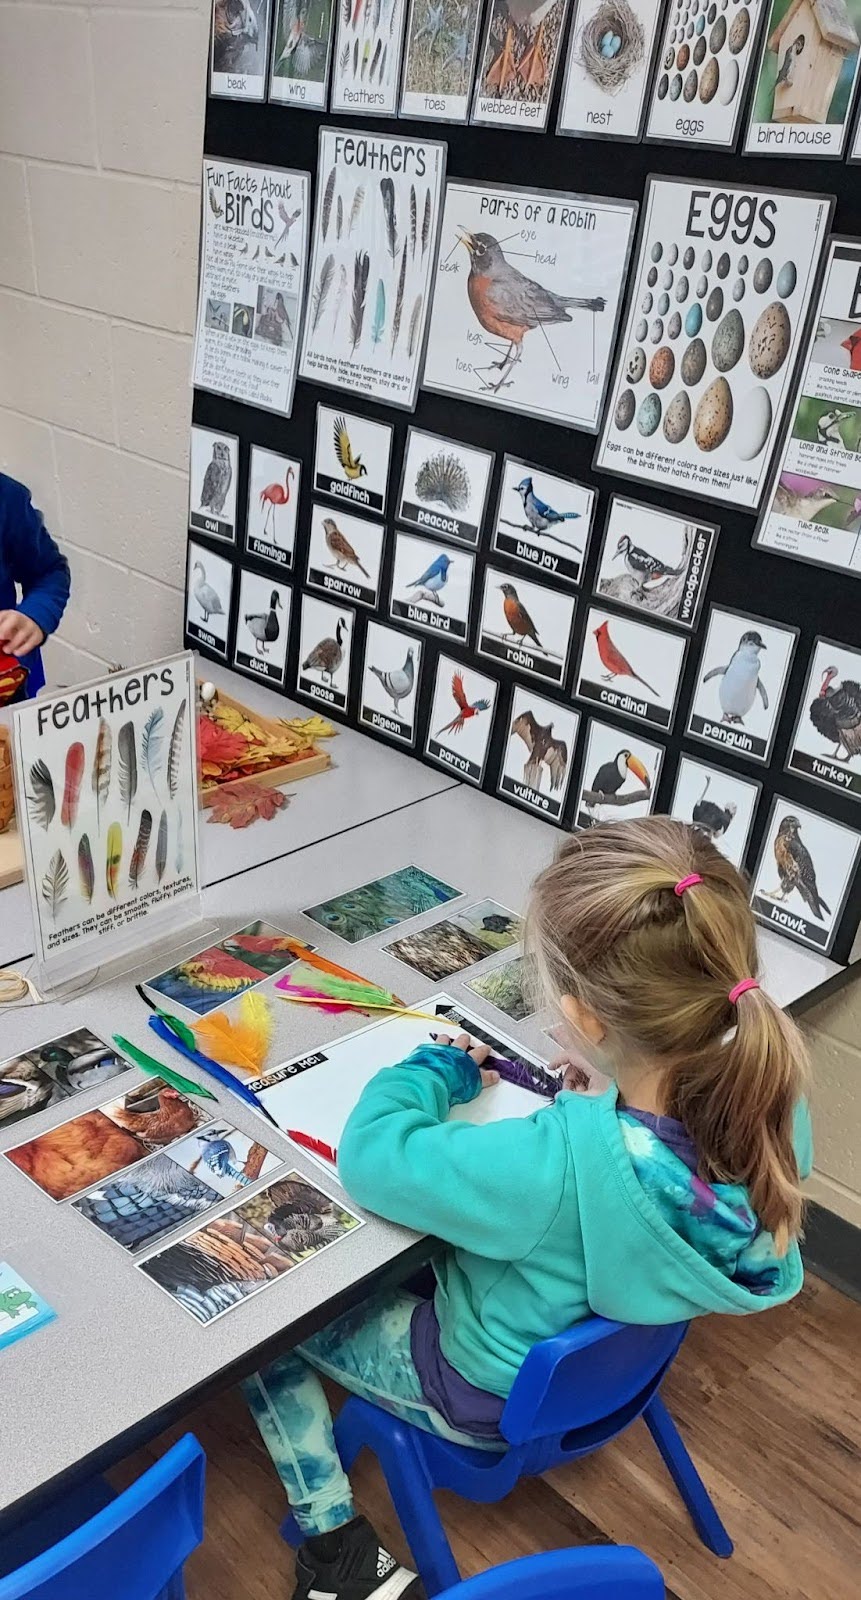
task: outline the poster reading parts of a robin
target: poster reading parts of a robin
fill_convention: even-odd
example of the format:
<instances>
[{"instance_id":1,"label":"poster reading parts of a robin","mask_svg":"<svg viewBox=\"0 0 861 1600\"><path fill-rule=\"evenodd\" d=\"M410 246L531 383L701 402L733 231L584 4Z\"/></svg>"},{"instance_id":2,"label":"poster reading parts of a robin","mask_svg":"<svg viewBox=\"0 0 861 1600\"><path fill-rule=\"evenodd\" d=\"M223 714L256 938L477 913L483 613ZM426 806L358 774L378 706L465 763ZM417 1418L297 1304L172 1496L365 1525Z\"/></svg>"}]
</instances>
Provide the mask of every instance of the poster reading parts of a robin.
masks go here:
<instances>
[{"instance_id":1,"label":"poster reading parts of a robin","mask_svg":"<svg viewBox=\"0 0 861 1600\"><path fill-rule=\"evenodd\" d=\"M500 796L556 824L560 824L571 782L580 718L578 713L571 708L546 699L522 685L514 685L509 706L507 733L497 787Z\"/></svg>"},{"instance_id":2,"label":"poster reading parts of a robin","mask_svg":"<svg viewBox=\"0 0 861 1600\"><path fill-rule=\"evenodd\" d=\"M463 643L468 637L473 585L474 555L466 549L448 546L437 540L416 537L407 533L398 533L395 541L389 612L393 620Z\"/></svg>"},{"instance_id":3,"label":"poster reading parts of a robin","mask_svg":"<svg viewBox=\"0 0 861 1600\"><path fill-rule=\"evenodd\" d=\"M193 425L190 431L189 497L188 525L191 530L228 543L235 543L239 444L237 436Z\"/></svg>"},{"instance_id":4,"label":"poster reading parts of a robin","mask_svg":"<svg viewBox=\"0 0 861 1600\"><path fill-rule=\"evenodd\" d=\"M245 538L245 547L248 554L265 563L286 571L292 567L295 541L301 471L299 459L284 456L256 445L251 446Z\"/></svg>"},{"instance_id":5,"label":"poster reading parts of a robin","mask_svg":"<svg viewBox=\"0 0 861 1600\"><path fill-rule=\"evenodd\" d=\"M583 830L609 820L616 821L648 816L653 811L664 752L664 748L641 737L594 719L587 724L586 745L581 767L578 792L574 810L574 826Z\"/></svg>"},{"instance_id":6,"label":"poster reading parts of a robin","mask_svg":"<svg viewBox=\"0 0 861 1600\"><path fill-rule=\"evenodd\" d=\"M673 724L687 645L683 637L664 629L592 605L588 611L584 628L580 658L575 676L575 695L594 707L599 706L668 732Z\"/></svg>"},{"instance_id":7,"label":"poster reading parts of a robin","mask_svg":"<svg viewBox=\"0 0 861 1600\"><path fill-rule=\"evenodd\" d=\"M325 127L320 129L315 224L300 367L302 377L410 410L414 409L424 350L445 173L445 143Z\"/></svg>"},{"instance_id":8,"label":"poster reading parts of a robin","mask_svg":"<svg viewBox=\"0 0 861 1600\"><path fill-rule=\"evenodd\" d=\"M412 745L415 741L423 644L416 638L371 620L366 631L363 671L360 692L359 723L403 744Z\"/></svg>"},{"instance_id":9,"label":"poster reading parts of a robin","mask_svg":"<svg viewBox=\"0 0 861 1600\"><path fill-rule=\"evenodd\" d=\"M595 467L685 493L756 510L763 496L772 452L780 431L834 201L829 197L653 177L648 181L638 256L610 396L595 459Z\"/></svg>"},{"instance_id":10,"label":"poster reading parts of a robin","mask_svg":"<svg viewBox=\"0 0 861 1600\"><path fill-rule=\"evenodd\" d=\"M504 459L491 548L518 563L534 568L563 582L578 584L581 577L593 519L596 496L591 488L548 472L520 458L507 455Z\"/></svg>"},{"instance_id":11,"label":"poster reading parts of a robin","mask_svg":"<svg viewBox=\"0 0 861 1600\"><path fill-rule=\"evenodd\" d=\"M186 641L204 647L214 655L227 659L227 641L231 610L234 569L231 562L189 539L187 551L186 604L185 631Z\"/></svg>"},{"instance_id":12,"label":"poster reading parts of a robin","mask_svg":"<svg viewBox=\"0 0 861 1600\"><path fill-rule=\"evenodd\" d=\"M691 826L707 838L741 870L744 866L755 812L761 790L761 784L719 767L712 766L684 755L680 758L669 816Z\"/></svg>"},{"instance_id":13,"label":"poster reading parts of a robin","mask_svg":"<svg viewBox=\"0 0 861 1600\"><path fill-rule=\"evenodd\" d=\"M433 533L474 546L478 544L494 461L493 452L478 449L411 427L408 432L397 513L398 520L427 533Z\"/></svg>"},{"instance_id":14,"label":"poster reading parts of a robin","mask_svg":"<svg viewBox=\"0 0 861 1600\"><path fill-rule=\"evenodd\" d=\"M741 112L746 102L749 79L755 63L760 30L768 0L728 0L727 5L707 5L705 0L673 0L666 13L664 31L659 50L659 64L653 80L646 132L646 140L729 149L735 148Z\"/></svg>"},{"instance_id":15,"label":"poster reading parts of a robin","mask_svg":"<svg viewBox=\"0 0 861 1600\"><path fill-rule=\"evenodd\" d=\"M597 431L607 381L637 207L633 202L453 180L447 184L423 386L488 406L498 406L587 431Z\"/></svg>"},{"instance_id":16,"label":"poster reading parts of a robin","mask_svg":"<svg viewBox=\"0 0 861 1600\"><path fill-rule=\"evenodd\" d=\"M477 653L541 679L546 685L562 686L566 678L576 602L575 596L487 566L485 574Z\"/></svg>"},{"instance_id":17,"label":"poster reading parts of a robin","mask_svg":"<svg viewBox=\"0 0 861 1600\"><path fill-rule=\"evenodd\" d=\"M462 124L467 121L483 0L411 0L407 24L404 67L399 116Z\"/></svg>"},{"instance_id":18,"label":"poster reading parts of a robin","mask_svg":"<svg viewBox=\"0 0 861 1600\"><path fill-rule=\"evenodd\" d=\"M744 142L744 154L841 159L845 149L858 76L861 45L861 0L772 0L763 34L758 70Z\"/></svg>"},{"instance_id":19,"label":"poster reading parts of a robin","mask_svg":"<svg viewBox=\"0 0 861 1600\"><path fill-rule=\"evenodd\" d=\"M280 688L284 686L292 595L290 587L258 573L243 568L240 574L239 597L232 665L237 669Z\"/></svg>"},{"instance_id":20,"label":"poster reading parts of a robin","mask_svg":"<svg viewBox=\"0 0 861 1600\"><path fill-rule=\"evenodd\" d=\"M275 0L275 11L268 99L272 102L299 108L320 110L326 106L332 44L336 13L336 0Z\"/></svg>"},{"instance_id":21,"label":"poster reading parts of a robin","mask_svg":"<svg viewBox=\"0 0 861 1600\"><path fill-rule=\"evenodd\" d=\"M335 40L331 98L331 112L368 116L394 116L396 111L402 49L406 0L338 0L338 20Z\"/></svg>"},{"instance_id":22,"label":"poster reading parts of a robin","mask_svg":"<svg viewBox=\"0 0 861 1600\"><path fill-rule=\"evenodd\" d=\"M614 494L610 503L595 582L596 596L659 621L672 622L689 630L694 628L700 614L719 531L715 525L687 519Z\"/></svg>"},{"instance_id":23,"label":"poster reading parts of a robin","mask_svg":"<svg viewBox=\"0 0 861 1600\"><path fill-rule=\"evenodd\" d=\"M568 0L491 0L486 21L472 106L472 122L525 131L543 131L546 126L562 45L568 10Z\"/></svg>"},{"instance_id":24,"label":"poster reading parts of a robin","mask_svg":"<svg viewBox=\"0 0 861 1600\"><path fill-rule=\"evenodd\" d=\"M386 510L393 432L393 426L319 403L317 410L313 484L315 493L338 500L341 504L382 516Z\"/></svg>"},{"instance_id":25,"label":"poster reading parts of a robin","mask_svg":"<svg viewBox=\"0 0 861 1600\"><path fill-rule=\"evenodd\" d=\"M861 651L820 637L815 642L791 740L786 765L787 771L803 776L832 790L861 800Z\"/></svg>"},{"instance_id":26,"label":"poster reading parts of a robin","mask_svg":"<svg viewBox=\"0 0 861 1600\"><path fill-rule=\"evenodd\" d=\"M273 0L213 0L209 92L211 96L238 100L265 101L270 28Z\"/></svg>"},{"instance_id":27,"label":"poster reading parts of a robin","mask_svg":"<svg viewBox=\"0 0 861 1600\"><path fill-rule=\"evenodd\" d=\"M711 606L688 718L687 733L727 752L765 763L769 761L799 630L718 606Z\"/></svg>"},{"instance_id":28,"label":"poster reading parts of a robin","mask_svg":"<svg viewBox=\"0 0 861 1600\"><path fill-rule=\"evenodd\" d=\"M777 455L753 543L791 558L841 570L861 579L861 243L835 238L830 243L823 282L791 407L788 432Z\"/></svg>"},{"instance_id":29,"label":"poster reading parts of a robin","mask_svg":"<svg viewBox=\"0 0 861 1600\"><path fill-rule=\"evenodd\" d=\"M856 873L861 847L861 833L776 795L753 882L751 906L755 916L766 925L807 946L827 954L837 933L844 905Z\"/></svg>"},{"instance_id":30,"label":"poster reading parts of a robin","mask_svg":"<svg viewBox=\"0 0 861 1600\"><path fill-rule=\"evenodd\" d=\"M302 597L296 691L299 695L342 715L346 713L349 694L352 649L355 632L355 613L341 603L333 604L305 592Z\"/></svg>"},{"instance_id":31,"label":"poster reading parts of a robin","mask_svg":"<svg viewBox=\"0 0 861 1600\"><path fill-rule=\"evenodd\" d=\"M377 604L385 534L384 524L315 501L311 508L310 531L306 582L308 587L319 590L331 596L343 596L350 602L374 608Z\"/></svg>"},{"instance_id":32,"label":"poster reading parts of a robin","mask_svg":"<svg viewBox=\"0 0 861 1600\"><path fill-rule=\"evenodd\" d=\"M466 781L480 785L483 781L490 741L498 689L497 681L442 653L437 658L435 683L426 737L425 753L427 757Z\"/></svg>"},{"instance_id":33,"label":"poster reading parts of a robin","mask_svg":"<svg viewBox=\"0 0 861 1600\"><path fill-rule=\"evenodd\" d=\"M566 68L557 131L582 137L637 140L641 131L663 0L577 0L569 38Z\"/></svg>"}]
</instances>

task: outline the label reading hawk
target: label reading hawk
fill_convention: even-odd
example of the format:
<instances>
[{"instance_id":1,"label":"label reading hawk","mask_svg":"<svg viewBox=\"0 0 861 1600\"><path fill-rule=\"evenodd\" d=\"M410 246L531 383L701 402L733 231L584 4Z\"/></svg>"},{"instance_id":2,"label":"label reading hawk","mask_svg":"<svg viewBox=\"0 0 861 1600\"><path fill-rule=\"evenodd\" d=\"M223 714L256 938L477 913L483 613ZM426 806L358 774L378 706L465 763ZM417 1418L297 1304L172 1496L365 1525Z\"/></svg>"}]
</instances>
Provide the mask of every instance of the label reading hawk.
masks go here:
<instances>
[{"instance_id":1,"label":"label reading hawk","mask_svg":"<svg viewBox=\"0 0 861 1600\"><path fill-rule=\"evenodd\" d=\"M317 410L314 468L314 492L337 500L343 504L383 516L386 509L393 431L392 427L346 411L319 404Z\"/></svg>"}]
</instances>

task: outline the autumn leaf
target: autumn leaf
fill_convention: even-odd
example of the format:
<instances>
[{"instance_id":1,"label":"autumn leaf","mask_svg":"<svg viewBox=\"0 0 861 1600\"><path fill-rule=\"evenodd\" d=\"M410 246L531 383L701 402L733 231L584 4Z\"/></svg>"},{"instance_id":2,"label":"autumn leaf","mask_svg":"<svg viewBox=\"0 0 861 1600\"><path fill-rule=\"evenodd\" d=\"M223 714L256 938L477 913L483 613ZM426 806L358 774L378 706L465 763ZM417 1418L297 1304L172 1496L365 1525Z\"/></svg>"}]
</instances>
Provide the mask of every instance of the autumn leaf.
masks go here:
<instances>
[{"instance_id":1,"label":"autumn leaf","mask_svg":"<svg viewBox=\"0 0 861 1600\"><path fill-rule=\"evenodd\" d=\"M257 783L247 782L233 789L221 789L215 794L210 809L209 819L211 823L228 824L234 829L243 829L259 818L270 821L281 808L287 804L287 797L282 791Z\"/></svg>"},{"instance_id":2,"label":"autumn leaf","mask_svg":"<svg viewBox=\"0 0 861 1600\"><path fill-rule=\"evenodd\" d=\"M198 720L198 755L204 771L213 768L221 770L234 766L248 758L249 742L245 737L223 729L206 716L200 716Z\"/></svg>"},{"instance_id":3,"label":"autumn leaf","mask_svg":"<svg viewBox=\"0 0 861 1600\"><path fill-rule=\"evenodd\" d=\"M338 730L331 722L319 715L313 715L305 718L279 719L282 726L311 743L318 739L330 738L336 736Z\"/></svg>"}]
</instances>

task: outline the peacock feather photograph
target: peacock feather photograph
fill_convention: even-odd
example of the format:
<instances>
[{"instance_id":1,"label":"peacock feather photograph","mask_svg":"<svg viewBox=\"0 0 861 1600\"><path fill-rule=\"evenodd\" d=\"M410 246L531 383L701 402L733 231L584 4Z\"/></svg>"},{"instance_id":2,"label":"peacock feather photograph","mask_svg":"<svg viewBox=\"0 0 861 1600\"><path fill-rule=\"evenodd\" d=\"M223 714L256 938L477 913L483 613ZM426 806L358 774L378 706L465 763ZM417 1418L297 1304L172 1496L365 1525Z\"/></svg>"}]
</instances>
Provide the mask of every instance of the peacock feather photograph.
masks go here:
<instances>
[{"instance_id":1,"label":"peacock feather photograph","mask_svg":"<svg viewBox=\"0 0 861 1600\"><path fill-rule=\"evenodd\" d=\"M460 897L462 892L421 868L410 865L305 909L303 915L347 942L355 943L412 919Z\"/></svg>"}]
</instances>

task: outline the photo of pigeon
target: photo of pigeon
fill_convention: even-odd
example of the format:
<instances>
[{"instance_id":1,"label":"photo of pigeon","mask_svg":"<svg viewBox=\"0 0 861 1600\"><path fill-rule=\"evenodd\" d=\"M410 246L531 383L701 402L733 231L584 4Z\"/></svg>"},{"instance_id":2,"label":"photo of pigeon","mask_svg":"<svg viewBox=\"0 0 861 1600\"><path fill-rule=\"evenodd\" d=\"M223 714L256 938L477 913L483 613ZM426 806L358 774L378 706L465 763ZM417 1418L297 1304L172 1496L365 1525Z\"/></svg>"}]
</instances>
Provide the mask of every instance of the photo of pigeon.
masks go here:
<instances>
[{"instance_id":1,"label":"photo of pigeon","mask_svg":"<svg viewBox=\"0 0 861 1600\"><path fill-rule=\"evenodd\" d=\"M255 653L265 657L269 646L275 643L280 635L280 624L277 612L282 609L278 591L273 589L271 593L268 613L257 614L249 613L244 614L244 623L255 640Z\"/></svg>"},{"instance_id":2,"label":"photo of pigeon","mask_svg":"<svg viewBox=\"0 0 861 1600\"><path fill-rule=\"evenodd\" d=\"M751 710L758 694L764 710L769 709L769 697L760 676L761 652L767 648L758 630L748 630L743 633L729 663L712 668L703 677L703 685L717 677L721 680L718 689L722 723L740 725Z\"/></svg>"},{"instance_id":3,"label":"photo of pigeon","mask_svg":"<svg viewBox=\"0 0 861 1600\"><path fill-rule=\"evenodd\" d=\"M415 655L414 650L411 645L407 650L403 666L398 669L382 669L369 663L371 673L377 678L387 695L391 698L393 713L398 716L401 701L407 699L413 691L415 676Z\"/></svg>"},{"instance_id":4,"label":"photo of pigeon","mask_svg":"<svg viewBox=\"0 0 861 1600\"><path fill-rule=\"evenodd\" d=\"M523 770L523 779L531 788L540 791L545 776L551 792L558 791L564 784L568 766L569 752L567 742L553 737L553 722L542 726L528 708L519 714L512 723L509 737L518 736L526 747L527 755Z\"/></svg>"},{"instance_id":5,"label":"photo of pigeon","mask_svg":"<svg viewBox=\"0 0 861 1600\"><path fill-rule=\"evenodd\" d=\"M199 501L201 512L210 512L218 518L224 508L233 477L233 471L229 444L222 440L216 440L213 445L212 457L205 470Z\"/></svg>"},{"instance_id":6,"label":"photo of pigeon","mask_svg":"<svg viewBox=\"0 0 861 1600\"><path fill-rule=\"evenodd\" d=\"M836 746L831 759L837 761L849 761L861 754L861 682L849 679L840 680L837 666L829 665L823 671L820 691L809 707L809 719L818 734Z\"/></svg>"},{"instance_id":7,"label":"photo of pigeon","mask_svg":"<svg viewBox=\"0 0 861 1600\"><path fill-rule=\"evenodd\" d=\"M781 819L773 844L773 851L780 882L780 888L769 893L768 897L782 902L795 890L805 904L818 921L824 922L831 913L831 909L819 892L813 858L800 836L800 820L795 814L788 814Z\"/></svg>"},{"instance_id":8,"label":"photo of pigeon","mask_svg":"<svg viewBox=\"0 0 861 1600\"><path fill-rule=\"evenodd\" d=\"M340 572L344 572L351 566L355 566L370 582L370 575L360 560L353 546L342 532L334 519L326 516L323 521L323 529L326 548L334 560L326 565Z\"/></svg>"},{"instance_id":9,"label":"photo of pigeon","mask_svg":"<svg viewBox=\"0 0 861 1600\"><path fill-rule=\"evenodd\" d=\"M348 631L346 621L339 616L334 637L325 637L316 644L302 663L302 672L314 671L320 674L321 682L330 686L334 686L334 678L344 659L344 635Z\"/></svg>"},{"instance_id":10,"label":"photo of pigeon","mask_svg":"<svg viewBox=\"0 0 861 1600\"><path fill-rule=\"evenodd\" d=\"M708 775L700 798L692 808L691 824L713 842L725 834L736 816L737 806L735 802L727 801L723 806L707 798L711 777Z\"/></svg>"},{"instance_id":11,"label":"photo of pigeon","mask_svg":"<svg viewBox=\"0 0 861 1600\"><path fill-rule=\"evenodd\" d=\"M419 603L425 603L443 610L442 592L448 581L449 569L453 563L451 558L442 551L425 570L420 577L408 583L406 588L417 591L412 598Z\"/></svg>"}]
</instances>

